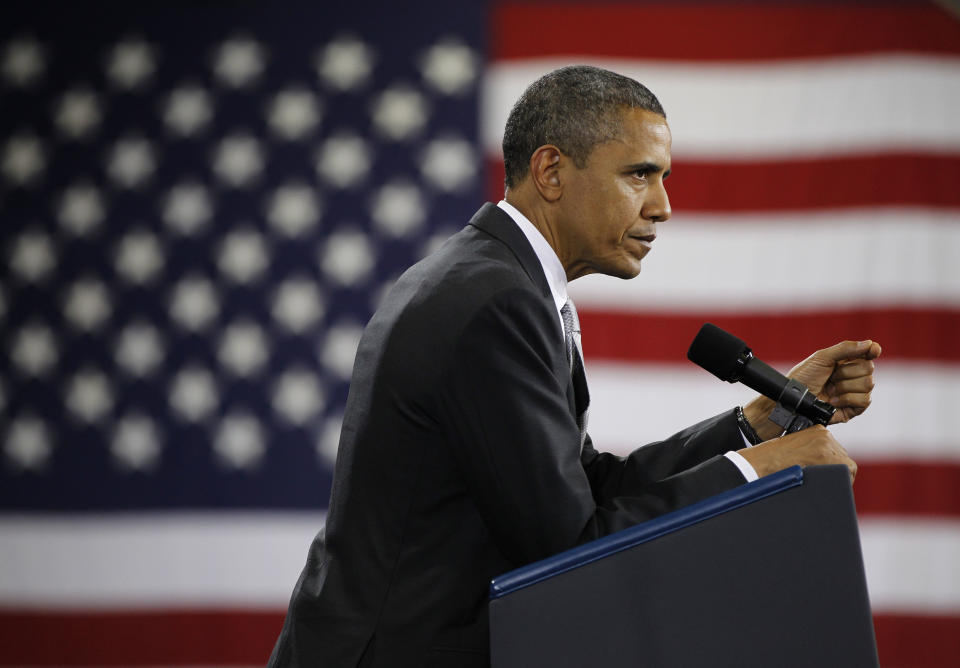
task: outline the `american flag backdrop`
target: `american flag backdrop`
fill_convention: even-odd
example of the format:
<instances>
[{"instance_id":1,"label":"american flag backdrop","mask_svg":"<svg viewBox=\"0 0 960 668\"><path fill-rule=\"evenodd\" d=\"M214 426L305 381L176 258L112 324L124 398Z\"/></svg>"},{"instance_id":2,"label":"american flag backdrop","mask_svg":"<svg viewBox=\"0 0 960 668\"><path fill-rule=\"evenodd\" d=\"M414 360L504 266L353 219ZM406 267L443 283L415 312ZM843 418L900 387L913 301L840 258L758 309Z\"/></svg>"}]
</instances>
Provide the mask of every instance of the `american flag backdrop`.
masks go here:
<instances>
[{"instance_id":1,"label":"american flag backdrop","mask_svg":"<svg viewBox=\"0 0 960 668\"><path fill-rule=\"evenodd\" d=\"M589 61L636 77L661 97L674 135L674 173L668 184L674 211L635 281L589 276L570 285L580 311L591 395L591 435L601 448L623 451L742 401L746 394L687 364L683 353L702 321L711 320L745 338L760 358L785 367L840 339L874 338L884 344L871 411L834 432L861 466L854 490L883 666L953 666L960 662L960 441L953 422L960 396L960 18L935 3L669 3L477 2L307 4L175 3L154 7L30 5L0 14L0 665L259 665L267 659L311 537L322 524L354 350L362 327L395 277L465 222L483 201L503 194L499 141L508 108L530 81L559 65Z\"/></svg>"}]
</instances>

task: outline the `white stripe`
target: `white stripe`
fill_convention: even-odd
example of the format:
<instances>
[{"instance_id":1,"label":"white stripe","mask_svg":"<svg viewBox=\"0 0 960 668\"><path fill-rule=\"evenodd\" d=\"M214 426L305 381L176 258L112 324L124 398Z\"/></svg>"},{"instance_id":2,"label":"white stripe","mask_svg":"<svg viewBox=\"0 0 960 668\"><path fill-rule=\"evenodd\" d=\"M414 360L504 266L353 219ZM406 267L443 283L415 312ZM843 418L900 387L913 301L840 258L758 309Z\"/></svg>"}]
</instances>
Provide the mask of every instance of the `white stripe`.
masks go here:
<instances>
[{"instance_id":1,"label":"white stripe","mask_svg":"<svg viewBox=\"0 0 960 668\"><path fill-rule=\"evenodd\" d=\"M323 518L306 514L230 515L159 515L118 519L111 517L79 517L68 519L0 518L0 605L8 607L71 609L155 609L173 606L212 606L284 609L306 557L306 549ZM873 609L883 612L915 611L960 612L960 522L871 519L861 522L861 536Z\"/></svg>"},{"instance_id":2,"label":"white stripe","mask_svg":"<svg viewBox=\"0 0 960 668\"><path fill-rule=\"evenodd\" d=\"M508 112L528 84L547 72L570 63L591 63L617 71L644 83L658 96L666 110L674 136L673 151L676 158L747 158L830 154L886 150L945 152L960 150L960 128L956 110L960 108L960 58L901 54L779 61L771 63L680 63L571 57L497 62L488 69L482 93L481 130L486 153L497 157Z\"/></svg>"},{"instance_id":3,"label":"white stripe","mask_svg":"<svg viewBox=\"0 0 960 668\"><path fill-rule=\"evenodd\" d=\"M9 605L98 608L116 607L147 608L182 605L214 605L284 608L306 559L307 548L324 521L319 513L282 513L244 514L237 513L174 515L154 513L67 518L0 516L0 604Z\"/></svg>"},{"instance_id":4,"label":"white stripe","mask_svg":"<svg viewBox=\"0 0 960 668\"><path fill-rule=\"evenodd\" d=\"M591 396L589 432L597 448L624 454L639 445L661 439L699 420L729 409L750 399L755 394L743 385L722 382L692 364L679 360L677 365L591 363L587 358L586 365ZM885 362L880 358L875 374L876 387L872 393L872 404L867 412L848 423L831 427L838 441L858 460L960 460L960 436L951 418L960 404L960 369L959 365ZM784 372L790 365L777 365Z\"/></svg>"},{"instance_id":5,"label":"white stripe","mask_svg":"<svg viewBox=\"0 0 960 668\"><path fill-rule=\"evenodd\" d=\"M861 541L872 608L879 612L934 614L960 612L960 520L903 520L891 518L861 519Z\"/></svg>"},{"instance_id":6,"label":"white stripe","mask_svg":"<svg viewBox=\"0 0 960 668\"><path fill-rule=\"evenodd\" d=\"M627 281L594 274L571 282L569 292L581 311L593 306L632 310L686 311L696 309L733 310L825 308L864 305L960 305L960 210L878 208L774 214L708 215L680 214L657 227L658 237L637 278Z\"/></svg>"}]
</instances>

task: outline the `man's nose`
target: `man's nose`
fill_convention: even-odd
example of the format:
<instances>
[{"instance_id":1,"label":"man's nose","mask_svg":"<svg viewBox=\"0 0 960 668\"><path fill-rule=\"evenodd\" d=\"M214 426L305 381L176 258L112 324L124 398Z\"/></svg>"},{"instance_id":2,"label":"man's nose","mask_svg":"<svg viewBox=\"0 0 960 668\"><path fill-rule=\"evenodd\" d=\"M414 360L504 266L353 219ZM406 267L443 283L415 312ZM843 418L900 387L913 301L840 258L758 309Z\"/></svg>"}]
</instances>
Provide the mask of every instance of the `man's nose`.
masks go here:
<instances>
[{"instance_id":1,"label":"man's nose","mask_svg":"<svg viewBox=\"0 0 960 668\"><path fill-rule=\"evenodd\" d=\"M643 218L655 222L663 222L667 220L671 217L671 209L668 195L662 180L655 187L648 191L648 195L644 202L641 214Z\"/></svg>"}]
</instances>

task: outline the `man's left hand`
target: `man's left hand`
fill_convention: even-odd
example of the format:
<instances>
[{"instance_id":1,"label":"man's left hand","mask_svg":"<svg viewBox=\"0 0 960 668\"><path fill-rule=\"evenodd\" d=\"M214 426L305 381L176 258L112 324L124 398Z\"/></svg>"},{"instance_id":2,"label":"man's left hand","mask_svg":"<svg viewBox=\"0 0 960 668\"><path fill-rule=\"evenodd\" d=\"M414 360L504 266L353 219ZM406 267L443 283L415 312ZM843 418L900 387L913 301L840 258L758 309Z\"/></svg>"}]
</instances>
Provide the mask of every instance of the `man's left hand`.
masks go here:
<instances>
[{"instance_id":1,"label":"man's left hand","mask_svg":"<svg viewBox=\"0 0 960 668\"><path fill-rule=\"evenodd\" d=\"M871 402L871 392L874 387L874 360L881 355L881 346L873 340L858 341L844 341L830 347L817 351L794 367L788 375L804 384L820 399L838 408L829 424L846 422L865 411ZM778 427L767 419L775 403L764 397L759 397L743 407L745 416L764 440L776 436Z\"/></svg>"}]
</instances>

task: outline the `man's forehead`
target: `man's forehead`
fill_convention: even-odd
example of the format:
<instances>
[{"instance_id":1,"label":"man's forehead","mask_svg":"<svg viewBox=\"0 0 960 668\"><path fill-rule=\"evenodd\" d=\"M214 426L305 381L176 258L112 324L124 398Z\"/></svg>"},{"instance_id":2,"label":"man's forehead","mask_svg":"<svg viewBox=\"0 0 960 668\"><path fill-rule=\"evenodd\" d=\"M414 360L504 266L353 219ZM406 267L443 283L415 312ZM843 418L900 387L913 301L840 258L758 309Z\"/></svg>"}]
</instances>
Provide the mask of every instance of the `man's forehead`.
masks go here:
<instances>
[{"instance_id":1,"label":"man's forehead","mask_svg":"<svg viewBox=\"0 0 960 668\"><path fill-rule=\"evenodd\" d=\"M624 111L621 117L620 140L627 142L633 141L650 142L658 144L664 144L669 148L672 138L669 126L665 117L659 114L643 109L629 109Z\"/></svg>"},{"instance_id":2,"label":"man's forehead","mask_svg":"<svg viewBox=\"0 0 960 668\"><path fill-rule=\"evenodd\" d=\"M619 154L619 158L632 162L653 162L669 168L672 137L666 120L663 116L643 109L629 109L624 112L621 118L618 136L611 141L607 142L608 150L612 150Z\"/></svg>"}]
</instances>

